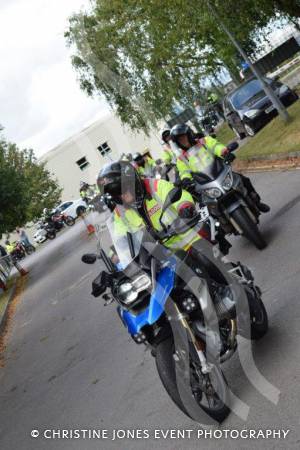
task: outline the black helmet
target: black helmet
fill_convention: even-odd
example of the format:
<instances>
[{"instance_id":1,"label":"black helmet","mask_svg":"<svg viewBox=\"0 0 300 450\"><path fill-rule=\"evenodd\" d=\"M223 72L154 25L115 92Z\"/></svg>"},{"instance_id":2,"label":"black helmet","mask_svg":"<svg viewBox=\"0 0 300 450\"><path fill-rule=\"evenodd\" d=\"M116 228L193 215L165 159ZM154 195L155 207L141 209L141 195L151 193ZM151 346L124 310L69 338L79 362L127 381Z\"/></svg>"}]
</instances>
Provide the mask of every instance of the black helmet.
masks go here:
<instances>
[{"instance_id":1,"label":"black helmet","mask_svg":"<svg viewBox=\"0 0 300 450\"><path fill-rule=\"evenodd\" d=\"M164 128L166 129L163 129L161 133L161 137L162 141L166 143L168 142L167 139L169 136L170 138L170 129L168 128Z\"/></svg>"},{"instance_id":2,"label":"black helmet","mask_svg":"<svg viewBox=\"0 0 300 450\"><path fill-rule=\"evenodd\" d=\"M123 202L121 194L130 191L135 199L131 206L134 207L139 207L142 205L145 195L145 191L143 183L134 167L129 162L123 161L118 161L106 165L100 172L97 179L97 183L101 194L103 195L108 194L116 204L122 204Z\"/></svg>"},{"instance_id":3,"label":"black helmet","mask_svg":"<svg viewBox=\"0 0 300 450\"><path fill-rule=\"evenodd\" d=\"M193 131L188 125L184 124L176 124L171 130L171 137L174 142L181 148L185 150L189 150L187 149L190 148L185 146L180 143L178 138L183 135L186 135L190 144L190 146L194 146L196 143L196 139Z\"/></svg>"},{"instance_id":4,"label":"black helmet","mask_svg":"<svg viewBox=\"0 0 300 450\"><path fill-rule=\"evenodd\" d=\"M135 163L139 166L143 165L144 163L144 159L143 155L140 154L142 153L135 153L132 158Z\"/></svg>"}]
</instances>

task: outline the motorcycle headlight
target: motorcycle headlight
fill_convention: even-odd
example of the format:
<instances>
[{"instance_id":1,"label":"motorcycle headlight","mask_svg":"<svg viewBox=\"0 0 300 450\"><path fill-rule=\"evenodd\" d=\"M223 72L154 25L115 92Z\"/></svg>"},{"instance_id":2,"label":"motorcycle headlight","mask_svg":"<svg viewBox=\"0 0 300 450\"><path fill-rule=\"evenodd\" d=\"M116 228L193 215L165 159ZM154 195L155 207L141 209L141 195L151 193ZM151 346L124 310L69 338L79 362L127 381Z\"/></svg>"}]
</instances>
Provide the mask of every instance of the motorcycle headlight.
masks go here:
<instances>
[{"instance_id":1,"label":"motorcycle headlight","mask_svg":"<svg viewBox=\"0 0 300 450\"><path fill-rule=\"evenodd\" d=\"M121 284L118 289L118 296L122 302L128 305L135 301L138 297L139 292L149 289L151 285L151 278L146 274L142 274L135 277L130 281L126 281L126 282Z\"/></svg>"},{"instance_id":2,"label":"motorcycle headlight","mask_svg":"<svg viewBox=\"0 0 300 450\"><path fill-rule=\"evenodd\" d=\"M256 109L252 109L254 110L250 110L246 112L245 111L245 116L249 118L253 118L254 117L260 113L260 111Z\"/></svg>"},{"instance_id":3,"label":"motorcycle headlight","mask_svg":"<svg viewBox=\"0 0 300 450\"><path fill-rule=\"evenodd\" d=\"M219 198L222 194L223 193L219 190L221 189L215 188L209 188L204 191L206 195L212 198Z\"/></svg>"},{"instance_id":4,"label":"motorcycle headlight","mask_svg":"<svg viewBox=\"0 0 300 450\"><path fill-rule=\"evenodd\" d=\"M127 282L125 283L123 283L119 288L118 294L120 298L125 304L129 304L136 300L138 296L138 293L134 288L132 284L133 283Z\"/></svg>"},{"instance_id":5,"label":"motorcycle headlight","mask_svg":"<svg viewBox=\"0 0 300 450\"><path fill-rule=\"evenodd\" d=\"M229 172L224 179L222 185L223 189L226 190L226 191L231 189L233 182L233 178L231 173Z\"/></svg>"}]
</instances>

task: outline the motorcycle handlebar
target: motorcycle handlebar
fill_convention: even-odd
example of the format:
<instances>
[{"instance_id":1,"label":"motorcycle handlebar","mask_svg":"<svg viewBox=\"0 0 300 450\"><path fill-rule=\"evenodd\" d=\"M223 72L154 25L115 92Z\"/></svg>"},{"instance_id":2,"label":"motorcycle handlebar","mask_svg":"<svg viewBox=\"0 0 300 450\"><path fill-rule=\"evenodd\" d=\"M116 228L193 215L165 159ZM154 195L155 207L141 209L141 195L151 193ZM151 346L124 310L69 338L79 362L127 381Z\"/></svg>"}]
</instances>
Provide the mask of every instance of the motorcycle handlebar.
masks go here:
<instances>
[{"instance_id":1,"label":"motorcycle handlebar","mask_svg":"<svg viewBox=\"0 0 300 450\"><path fill-rule=\"evenodd\" d=\"M158 235L159 240L164 241L168 240L174 236L184 233L199 223L201 216L198 214L183 224L184 220L179 218L175 220L171 226L166 230L163 230L157 233ZM178 222L181 224L177 227Z\"/></svg>"}]
</instances>

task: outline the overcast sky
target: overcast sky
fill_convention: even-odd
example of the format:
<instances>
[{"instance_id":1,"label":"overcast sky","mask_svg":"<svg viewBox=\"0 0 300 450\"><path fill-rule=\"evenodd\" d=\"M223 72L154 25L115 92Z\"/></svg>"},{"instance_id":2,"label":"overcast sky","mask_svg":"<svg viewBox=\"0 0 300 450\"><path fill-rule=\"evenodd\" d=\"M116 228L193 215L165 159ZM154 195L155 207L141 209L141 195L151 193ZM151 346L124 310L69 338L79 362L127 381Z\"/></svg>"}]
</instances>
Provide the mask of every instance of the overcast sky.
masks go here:
<instances>
[{"instance_id":1,"label":"overcast sky","mask_svg":"<svg viewBox=\"0 0 300 450\"><path fill-rule=\"evenodd\" d=\"M107 107L104 101L90 99L81 91L70 62L70 50L65 46L64 32L67 26L67 19L72 13L89 6L89 0L0 0L0 58L1 62L0 79L0 123L4 128L4 134L10 140L15 142L22 147L32 147L38 157L107 112Z\"/></svg>"}]
</instances>

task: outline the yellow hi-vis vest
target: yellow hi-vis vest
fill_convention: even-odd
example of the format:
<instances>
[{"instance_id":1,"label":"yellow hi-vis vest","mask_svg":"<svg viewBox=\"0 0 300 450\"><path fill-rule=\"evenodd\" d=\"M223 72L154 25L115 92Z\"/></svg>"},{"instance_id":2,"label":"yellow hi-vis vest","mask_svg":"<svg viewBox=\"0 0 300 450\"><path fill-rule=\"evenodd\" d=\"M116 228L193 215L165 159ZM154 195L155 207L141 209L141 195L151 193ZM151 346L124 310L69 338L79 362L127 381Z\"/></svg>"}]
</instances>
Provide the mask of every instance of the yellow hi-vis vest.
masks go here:
<instances>
[{"instance_id":1,"label":"yellow hi-vis vest","mask_svg":"<svg viewBox=\"0 0 300 450\"><path fill-rule=\"evenodd\" d=\"M152 158L147 156L147 157L143 158L145 159L145 162L144 167L134 164L134 166L137 171L141 177L150 177L154 176L154 171L156 167L156 163Z\"/></svg>"},{"instance_id":2,"label":"yellow hi-vis vest","mask_svg":"<svg viewBox=\"0 0 300 450\"><path fill-rule=\"evenodd\" d=\"M222 154L226 147L215 139L210 136L204 138L199 140L195 146L181 154L176 163L180 178L182 179L187 178L192 178L192 173L200 172L213 162L215 157L222 157Z\"/></svg>"},{"instance_id":3,"label":"yellow hi-vis vest","mask_svg":"<svg viewBox=\"0 0 300 450\"><path fill-rule=\"evenodd\" d=\"M176 164L176 156L173 152L170 147L165 146L163 149L162 158L161 158L164 163L164 164L168 165L172 163Z\"/></svg>"},{"instance_id":4,"label":"yellow hi-vis vest","mask_svg":"<svg viewBox=\"0 0 300 450\"><path fill-rule=\"evenodd\" d=\"M144 181L147 192L151 195L151 198L145 200L147 212L154 229L158 231L163 230L159 221L161 213L161 209L169 192L174 188L173 184L165 180L145 179ZM117 206L114 212L114 231L115 235L124 236L128 232L134 233L145 226L143 219L135 209ZM184 233L175 236L169 239L164 245L171 249L183 249L187 248L194 242L200 238L196 230L191 229ZM182 191L182 195L179 201L173 204L163 215L163 224L170 225L178 216L180 209L194 203L191 195L186 191Z\"/></svg>"}]
</instances>

